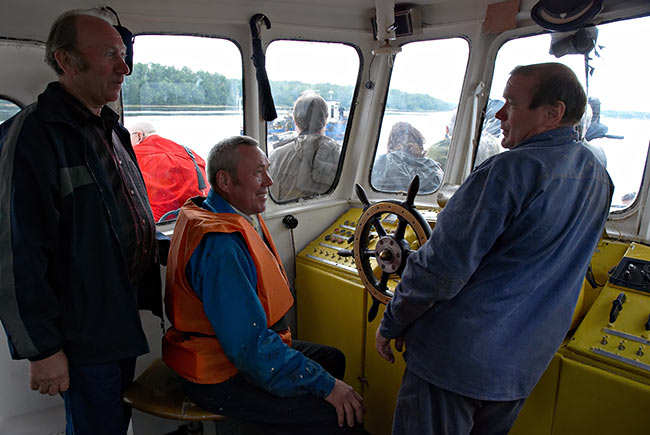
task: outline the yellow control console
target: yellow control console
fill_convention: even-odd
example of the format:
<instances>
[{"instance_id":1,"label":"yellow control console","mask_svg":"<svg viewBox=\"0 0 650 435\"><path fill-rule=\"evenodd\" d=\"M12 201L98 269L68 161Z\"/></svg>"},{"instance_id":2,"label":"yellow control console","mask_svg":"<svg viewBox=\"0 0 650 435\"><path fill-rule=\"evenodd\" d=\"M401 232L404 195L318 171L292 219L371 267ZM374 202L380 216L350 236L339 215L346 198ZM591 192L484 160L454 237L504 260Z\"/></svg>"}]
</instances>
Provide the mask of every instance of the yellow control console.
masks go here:
<instances>
[{"instance_id":1,"label":"yellow control console","mask_svg":"<svg viewBox=\"0 0 650 435\"><path fill-rule=\"evenodd\" d=\"M603 281L593 302L587 305L586 314L576 330L559 350L544 376L527 402L511 433L515 435L556 434L615 434L638 435L650 433L648 420L650 401L650 339L650 248L632 242L618 263L608 264L609 278L606 282L602 278L607 276L600 272L596 281ZM592 260L593 266L607 258L611 261L621 249L622 243L601 242Z\"/></svg>"},{"instance_id":2,"label":"yellow control console","mask_svg":"<svg viewBox=\"0 0 650 435\"><path fill-rule=\"evenodd\" d=\"M646 421L650 413L650 248L640 244L603 239L592 256L592 268L585 283L571 332L526 403L510 434L515 435L612 434L650 434L650 424ZM381 305L377 319L369 324L366 316L373 301L361 282L354 259L349 251L353 249L356 229L363 210L355 207L342 215L296 257L297 338L335 346L345 353L347 361L345 381L364 396L366 412L365 430L374 435L390 434L395 403L405 364L399 355L395 364L390 364L379 357L375 349L375 332L383 312ZM390 212L381 216L381 225L388 234L395 231L398 221ZM420 210L428 223L432 226L437 216L434 210ZM414 234L406 234L404 238L412 250L418 248ZM374 249L379 238L371 232L367 249ZM388 290L394 290L398 277L391 275L387 285ZM383 272L372 266L378 277Z\"/></svg>"},{"instance_id":3,"label":"yellow control console","mask_svg":"<svg viewBox=\"0 0 650 435\"><path fill-rule=\"evenodd\" d=\"M397 394L405 366L403 359L399 355L395 364L391 364L382 359L375 350L375 332L383 313L383 305L379 310L379 315L372 323L368 323L367 316L372 300L361 282L353 256L339 256L339 250L353 250L356 227L363 210L359 208L352 208L342 215L318 237L299 253L296 259L297 338L334 346L342 350L346 356L346 374L344 380L364 396L366 413L364 427L372 435L387 435L391 433L393 411ZM381 219L381 225L387 233L394 232L399 224L396 216L387 212ZM432 225L437 215L434 210L419 210L425 219ZM374 249L378 239L377 233L370 232L367 249ZM415 249L415 235L407 229L404 239ZM397 276L389 280L387 287L391 290L395 289ZM375 262L372 267L380 274Z\"/></svg>"}]
</instances>

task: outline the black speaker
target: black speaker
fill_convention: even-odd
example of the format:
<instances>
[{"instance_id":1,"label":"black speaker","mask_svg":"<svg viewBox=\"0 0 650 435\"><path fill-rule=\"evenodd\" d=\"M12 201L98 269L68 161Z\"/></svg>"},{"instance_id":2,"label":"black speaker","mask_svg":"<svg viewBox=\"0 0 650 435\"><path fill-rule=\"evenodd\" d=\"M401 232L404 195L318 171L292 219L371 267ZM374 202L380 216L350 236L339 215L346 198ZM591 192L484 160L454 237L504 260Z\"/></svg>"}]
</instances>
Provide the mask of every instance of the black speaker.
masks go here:
<instances>
[{"instance_id":1,"label":"black speaker","mask_svg":"<svg viewBox=\"0 0 650 435\"><path fill-rule=\"evenodd\" d=\"M394 14L395 18L395 26L396 24L395 33L396 37L410 36L421 31L421 23L419 10L415 8L408 8L410 9L395 10ZM377 41L377 21L376 17L372 17L371 22L374 38Z\"/></svg>"}]
</instances>

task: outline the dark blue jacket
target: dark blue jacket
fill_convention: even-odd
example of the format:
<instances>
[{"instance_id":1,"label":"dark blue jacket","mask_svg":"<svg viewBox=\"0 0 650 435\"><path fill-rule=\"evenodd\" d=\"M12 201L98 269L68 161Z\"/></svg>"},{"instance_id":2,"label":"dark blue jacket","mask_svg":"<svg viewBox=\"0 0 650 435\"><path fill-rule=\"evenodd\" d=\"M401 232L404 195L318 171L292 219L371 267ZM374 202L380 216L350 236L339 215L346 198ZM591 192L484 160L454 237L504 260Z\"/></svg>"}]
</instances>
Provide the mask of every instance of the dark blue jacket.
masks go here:
<instances>
[{"instance_id":1,"label":"dark blue jacket","mask_svg":"<svg viewBox=\"0 0 650 435\"><path fill-rule=\"evenodd\" d=\"M104 167L86 144L82 131L83 120L74 109L76 101L56 83L51 83L35 104L29 106L0 126L0 303L0 317L7 332L12 358L42 359L62 349L70 360L79 363L105 362L146 353L148 349L138 309L148 309L160 316L162 312L159 265L155 261L140 282L131 284L121 241L124 237L119 218L117 203ZM117 122L114 129L135 161L128 132ZM105 107L101 115L116 116L109 108Z\"/></svg>"}]
</instances>

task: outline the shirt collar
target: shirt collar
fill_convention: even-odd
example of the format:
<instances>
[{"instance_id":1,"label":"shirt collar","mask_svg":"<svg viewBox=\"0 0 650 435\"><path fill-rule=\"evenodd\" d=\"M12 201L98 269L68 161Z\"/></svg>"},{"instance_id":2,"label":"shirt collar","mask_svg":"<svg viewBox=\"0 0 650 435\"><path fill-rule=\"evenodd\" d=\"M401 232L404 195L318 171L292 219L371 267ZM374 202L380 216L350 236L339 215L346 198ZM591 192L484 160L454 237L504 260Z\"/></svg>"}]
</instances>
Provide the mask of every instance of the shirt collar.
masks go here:
<instances>
[{"instance_id":1,"label":"shirt collar","mask_svg":"<svg viewBox=\"0 0 650 435\"><path fill-rule=\"evenodd\" d=\"M579 140L578 132L572 127L562 127L537 134L525 140L518 145L514 149L520 148L529 144L533 143L537 146L543 145L547 145L551 146L561 144L566 144L566 143Z\"/></svg>"},{"instance_id":2,"label":"shirt collar","mask_svg":"<svg viewBox=\"0 0 650 435\"><path fill-rule=\"evenodd\" d=\"M209 190L206 200L203 202L202 207L215 213L232 213L237 214L245 218L264 240L264 236L259 223L259 219L258 215L247 215L236 208L226 200L222 196L212 189Z\"/></svg>"},{"instance_id":3,"label":"shirt collar","mask_svg":"<svg viewBox=\"0 0 650 435\"><path fill-rule=\"evenodd\" d=\"M248 215L244 213L237 209L214 190L211 188L204 203L203 207L207 209L216 213L232 213L237 214L243 217L248 221L255 227L254 220L253 216Z\"/></svg>"},{"instance_id":4,"label":"shirt collar","mask_svg":"<svg viewBox=\"0 0 650 435\"><path fill-rule=\"evenodd\" d=\"M119 119L119 115L107 106L104 106L101 111L99 116L93 114L76 98L62 87L59 82L53 82L49 84L50 89L64 101L70 109L70 114L76 122L77 122L81 125L85 125L91 122L97 123L108 130L112 130Z\"/></svg>"}]
</instances>

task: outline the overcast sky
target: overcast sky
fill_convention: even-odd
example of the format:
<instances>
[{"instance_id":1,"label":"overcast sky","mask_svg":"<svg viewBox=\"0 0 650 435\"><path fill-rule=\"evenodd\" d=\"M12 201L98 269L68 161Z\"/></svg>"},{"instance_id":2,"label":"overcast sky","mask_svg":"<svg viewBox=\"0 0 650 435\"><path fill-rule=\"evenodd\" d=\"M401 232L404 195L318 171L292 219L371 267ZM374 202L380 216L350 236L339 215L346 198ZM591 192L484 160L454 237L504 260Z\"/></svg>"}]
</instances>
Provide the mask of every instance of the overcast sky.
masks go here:
<instances>
[{"instance_id":1,"label":"overcast sky","mask_svg":"<svg viewBox=\"0 0 650 435\"><path fill-rule=\"evenodd\" d=\"M650 58L647 54L647 46L650 39L650 16L639 19L599 26L598 46L601 58L593 56L591 63L595 71L590 83L590 94L601 99L602 109L650 111L650 88L647 84L650 67ZM408 44L397 57L391 81L393 87L407 92L422 93L456 104L463 81L469 48L465 40L456 39ZM311 83L332 83L342 85L355 85L360 62L356 50L342 44L328 44L299 41L276 41L269 46L267 53L267 69L271 80L293 80ZM150 62L220 73L230 78L242 78L241 54L233 42L221 39L177 36L137 36L135 47L135 62ZM499 52L491 92L491 98L500 98L510 70L517 65L540 62L557 61L570 65L585 84L584 58L579 55L565 56L558 59L548 53L551 38L549 34L509 41ZM385 57L376 57L375 62L385 61Z\"/></svg>"}]
</instances>

